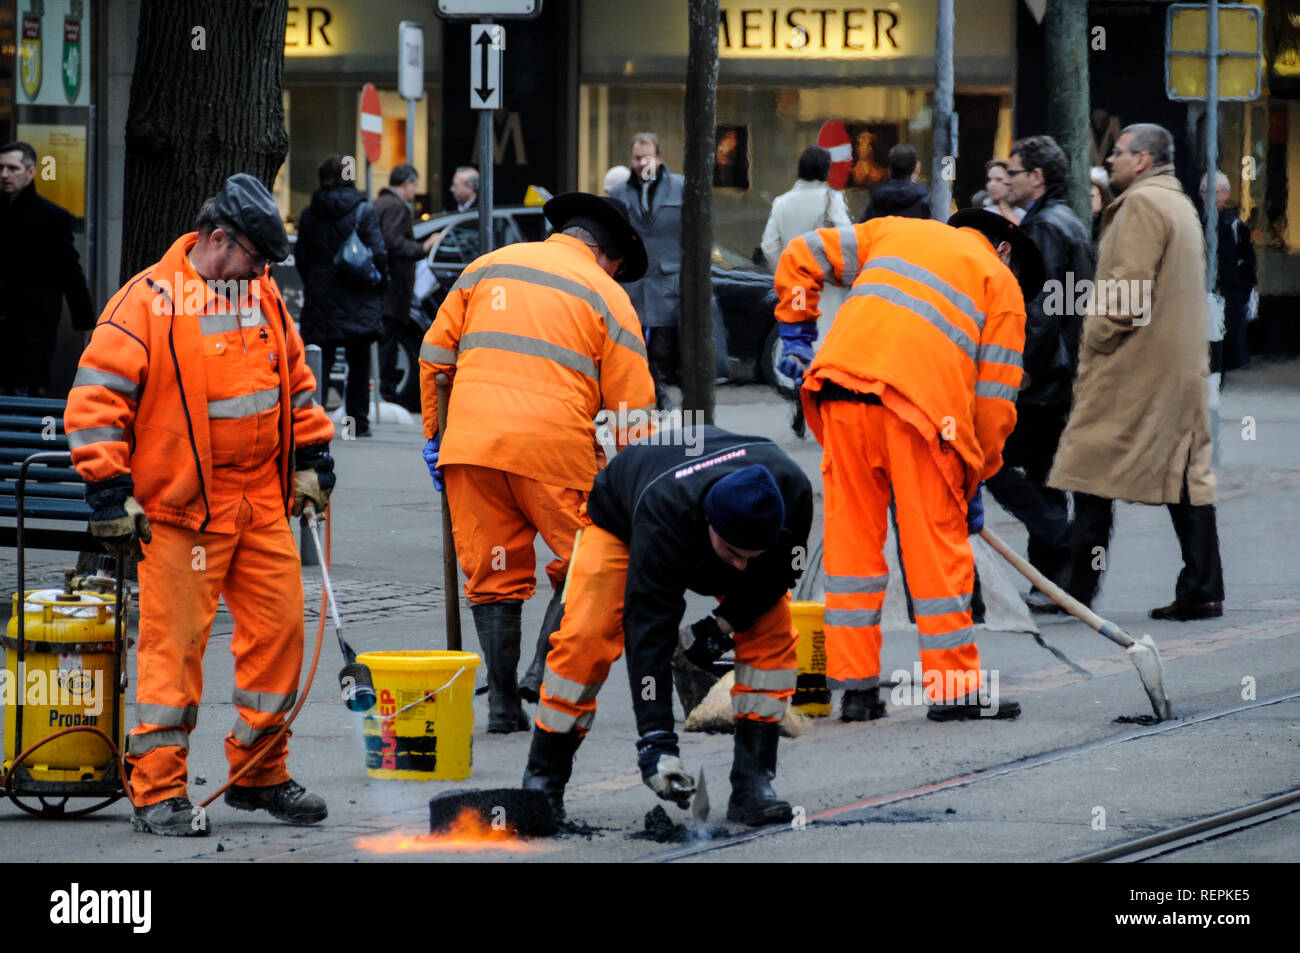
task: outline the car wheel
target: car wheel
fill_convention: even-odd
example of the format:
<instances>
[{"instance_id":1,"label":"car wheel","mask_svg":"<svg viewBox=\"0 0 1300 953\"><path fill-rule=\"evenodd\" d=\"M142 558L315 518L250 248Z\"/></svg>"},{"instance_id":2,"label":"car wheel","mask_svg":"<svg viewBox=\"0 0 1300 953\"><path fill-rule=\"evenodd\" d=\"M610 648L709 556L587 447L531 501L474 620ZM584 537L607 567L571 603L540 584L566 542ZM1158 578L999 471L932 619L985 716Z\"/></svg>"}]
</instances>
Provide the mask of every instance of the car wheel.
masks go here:
<instances>
[{"instance_id":1,"label":"car wheel","mask_svg":"<svg viewBox=\"0 0 1300 953\"><path fill-rule=\"evenodd\" d=\"M788 400L794 400L797 395L795 380L779 371L778 366L782 351L782 344L778 326L774 324L765 340L760 357L760 367L763 380L770 385Z\"/></svg>"},{"instance_id":2,"label":"car wheel","mask_svg":"<svg viewBox=\"0 0 1300 953\"><path fill-rule=\"evenodd\" d=\"M420 342L412 336L404 334L400 338L396 354L394 391L399 404L412 412L419 412L421 408L420 379L418 357Z\"/></svg>"}]
</instances>

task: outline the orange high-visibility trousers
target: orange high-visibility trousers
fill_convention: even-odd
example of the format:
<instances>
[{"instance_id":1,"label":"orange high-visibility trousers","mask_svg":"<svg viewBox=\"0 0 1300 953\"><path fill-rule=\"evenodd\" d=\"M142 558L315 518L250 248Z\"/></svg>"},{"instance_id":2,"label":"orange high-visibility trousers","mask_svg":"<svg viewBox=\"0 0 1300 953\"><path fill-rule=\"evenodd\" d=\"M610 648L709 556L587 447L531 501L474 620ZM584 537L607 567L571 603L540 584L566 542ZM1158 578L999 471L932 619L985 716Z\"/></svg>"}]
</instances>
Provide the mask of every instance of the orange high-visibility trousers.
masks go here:
<instances>
[{"instance_id":1,"label":"orange high-visibility trousers","mask_svg":"<svg viewBox=\"0 0 1300 953\"><path fill-rule=\"evenodd\" d=\"M576 552L560 630L552 635L536 722L544 731L586 733L594 722L597 695L624 647L623 612L628 569L628 547L605 529L593 525L585 528ZM797 676L796 637L787 594L747 630L735 634L736 683L732 695L735 717L779 722L794 691Z\"/></svg>"},{"instance_id":2,"label":"orange high-visibility trousers","mask_svg":"<svg viewBox=\"0 0 1300 953\"><path fill-rule=\"evenodd\" d=\"M586 525L585 504L587 492L550 484L509 472L466 464L450 464L442 468L452 516L453 532L459 564L468 579L463 589L469 602L478 604L510 599L529 600L536 590L534 541L538 532L557 558L547 564L546 571L554 590L563 586L576 533Z\"/></svg>"},{"instance_id":3,"label":"orange high-visibility trousers","mask_svg":"<svg viewBox=\"0 0 1300 953\"><path fill-rule=\"evenodd\" d=\"M251 528L252 511L246 501L240 508L235 533L209 533L152 523L152 542L144 546L145 559L139 563L140 611L136 713L140 724L129 734L127 759L137 806L186 795L186 760L189 734L195 726L203 689L203 657L219 598L223 596L235 622L231 648L235 658L235 726L224 742L231 775L246 764L261 738L277 730L296 701L303 649L302 583L299 554L287 519ZM274 785L289 779L286 736L238 784L252 786Z\"/></svg>"},{"instance_id":4,"label":"orange high-visibility trousers","mask_svg":"<svg viewBox=\"0 0 1300 953\"><path fill-rule=\"evenodd\" d=\"M966 527L966 504L962 497L964 465L955 451L930 444L916 430L885 406L847 401L825 401L819 406L824 425L825 546L824 553L826 604L824 621L828 678L840 688L867 689L877 686L880 673L881 621L888 571L883 551L891 502L895 510L905 580L915 608L926 701L950 701L976 692L980 682L978 649L973 642L971 608L975 566Z\"/></svg>"}]
</instances>

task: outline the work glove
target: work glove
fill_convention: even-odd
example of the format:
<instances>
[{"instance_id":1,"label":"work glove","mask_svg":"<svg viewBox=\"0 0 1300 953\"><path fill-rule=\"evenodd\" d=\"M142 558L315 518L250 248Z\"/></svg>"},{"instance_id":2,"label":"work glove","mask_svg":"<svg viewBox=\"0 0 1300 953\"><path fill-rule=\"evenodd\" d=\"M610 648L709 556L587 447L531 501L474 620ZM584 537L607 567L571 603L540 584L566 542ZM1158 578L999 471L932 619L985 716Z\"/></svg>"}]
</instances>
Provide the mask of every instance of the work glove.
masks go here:
<instances>
[{"instance_id":1,"label":"work glove","mask_svg":"<svg viewBox=\"0 0 1300 953\"><path fill-rule=\"evenodd\" d=\"M85 498L91 509L90 532L111 553L133 552L137 560L144 560L142 544L151 542L152 536L150 522L142 507L133 496L133 479L126 475L86 485Z\"/></svg>"},{"instance_id":2,"label":"work glove","mask_svg":"<svg viewBox=\"0 0 1300 953\"><path fill-rule=\"evenodd\" d=\"M327 508L329 498L335 485L334 463L327 444L318 444L297 449L296 456L291 515L300 516L306 503L311 501L318 514L323 514Z\"/></svg>"},{"instance_id":3,"label":"work glove","mask_svg":"<svg viewBox=\"0 0 1300 953\"><path fill-rule=\"evenodd\" d=\"M804 374L814 358L813 345L816 339L817 332L815 320L797 323L783 322L777 324L783 346L782 355L776 368L779 372L794 379L797 387L801 387Z\"/></svg>"},{"instance_id":4,"label":"work glove","mask_svg":"<svg viewBox=\"0 0 1300 953\"><path fill-rule=\"evenodd\" d=\"M688 808L695 791L695 783L680 759L676 735L670 731L657 731L642 737L637 744L638 760L644 783L662 799L671 801L683 808Z\"/></svg>"},{"instance_id":5,"label":"work glove","mask_svg":"<svg viewBox=\"0 0 1300 953\"><path fill-rule=\"evenodd\" d=\"M672 663L679 668L692 668L711 674L713 673L713 664L723 655L734 647L734 639L723 633L715 617L711 614L680 630L677 650Z\"/></svg>"},{"instance_id":6,"label":"work glove","mask_svg":"<svg viewBox=\"0 0 1300 953\"><path fill-rule=\"evenodd\" d=\"M977 488L973 497L968 502L968 507L966 517L967 526L969 535L974 535L980 532L984 525L984 510L982 500L982 482Z\"/></svg>"},{"instance_id":7,"label":"work glove","mask_svg":"<svg viewBox=\"0 0 1300 953\"><path fill-rule=\"evenodd\" d=\"M427 441L423 449L422 454L427 466L434 487L437 492L443 492L445 487L444 479L438 467L438 459L440 451L441 432Z\"/></svg>"}]
</instances>

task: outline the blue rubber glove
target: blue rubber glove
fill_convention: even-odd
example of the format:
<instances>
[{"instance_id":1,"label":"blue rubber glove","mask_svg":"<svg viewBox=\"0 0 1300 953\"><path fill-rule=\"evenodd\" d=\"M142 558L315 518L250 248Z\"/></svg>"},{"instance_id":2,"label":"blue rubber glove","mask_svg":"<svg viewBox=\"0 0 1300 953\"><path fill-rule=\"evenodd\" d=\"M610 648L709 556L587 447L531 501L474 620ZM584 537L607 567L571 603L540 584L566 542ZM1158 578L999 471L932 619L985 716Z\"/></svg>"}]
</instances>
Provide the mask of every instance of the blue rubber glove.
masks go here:
<instances>
[{"instance_id":1,"label":"blue rubber glove","mask_svg":"<svg viewBox=\"0 0 1300 953\"><path fill-rule=\"evenodd\" d=\"M817 335L816 321L807 321L794 323L780 322L778 327L783 346L782 356L776 368L779 372L794 379L797 386L801 386L803 377L814 356L813 346Z\"/></svg>"},{"instance_id":2,"label":"blue rubber glove","mask_svg":"<svg viewBox=\"0 0 1300 953\"><path fill-rule=\"evenodd\" d=\"M433 438L429 439L423 449L422 454L427 466L434 487L437 492L443 492L445 486L442 474L438 468L438 460L440 452L440 445L441 435L440 433Z\"/></svg>"},{"instance_id":3,"label":"blue rubber glove","mask_svg":"<svg viewBox=\"0 0 1300 953\"><path fill-rule=\"evenodd\" d=\"M974 535L980 532L984 525L984 509L982 501L982 482L977 488L975 494L968 503L966 518L969 535Z\"/></svg>"}]
</instances>

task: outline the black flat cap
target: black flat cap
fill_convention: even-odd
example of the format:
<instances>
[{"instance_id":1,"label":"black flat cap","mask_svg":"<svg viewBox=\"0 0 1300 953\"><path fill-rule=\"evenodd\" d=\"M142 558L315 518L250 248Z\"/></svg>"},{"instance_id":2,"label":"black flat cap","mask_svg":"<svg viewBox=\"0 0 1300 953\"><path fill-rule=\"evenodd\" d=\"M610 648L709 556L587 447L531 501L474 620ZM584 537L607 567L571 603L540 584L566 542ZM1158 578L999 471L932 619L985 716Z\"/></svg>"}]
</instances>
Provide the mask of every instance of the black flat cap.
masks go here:
<instances>
[{"instance_id":1,"label":"black flat cap","mask_svg":"<svg viewBox=\"0 0 1300 953\"><path fill-rule=\"evenodd\" d=\"M602 246L619 250L623 256L622 263L613 278L622 283L634 282L644 276L647 266L647 255L640 237L629 222L620 206L608 198L588 193L567 192L550 199L543 207L544 214L557 233L571 223L587 228Z\"/></svg>"},{"instance_id":2,"label":"black flat cap","mask_svg":"<svg viewBox=\"0 0 1300 953\"><path fill-rule=\"evenodd\" d=\"M984 234L995 247L1003 240L1011 244L1014 264L1024 300L1028 302L1038 294L1045 280L1045 268L1041 253L1032 239L1016 225L998 213L983 209L967 208L957 212L946 223L955 228L971 228Z\"/></svg>"},{"instance_id":3,"label":"black flat cap","mask_svg":"<svg viewBox=\"0 0 1300 953\"><path fill-rule=\"evenodd\" d=\"M251 242L258 252L270 261L280 263L288 257L290 248L285 228L275 201L261 181L248 173L237 173L227 179L221 191L214 199L214 211L223 218L227 219Z\"/></svg>"}]
</instances>

